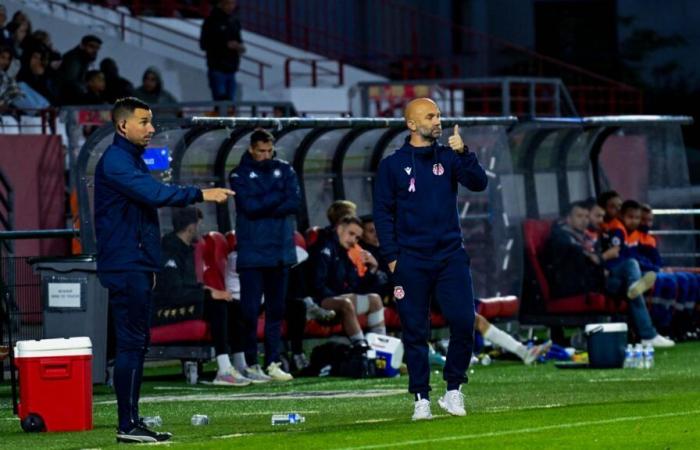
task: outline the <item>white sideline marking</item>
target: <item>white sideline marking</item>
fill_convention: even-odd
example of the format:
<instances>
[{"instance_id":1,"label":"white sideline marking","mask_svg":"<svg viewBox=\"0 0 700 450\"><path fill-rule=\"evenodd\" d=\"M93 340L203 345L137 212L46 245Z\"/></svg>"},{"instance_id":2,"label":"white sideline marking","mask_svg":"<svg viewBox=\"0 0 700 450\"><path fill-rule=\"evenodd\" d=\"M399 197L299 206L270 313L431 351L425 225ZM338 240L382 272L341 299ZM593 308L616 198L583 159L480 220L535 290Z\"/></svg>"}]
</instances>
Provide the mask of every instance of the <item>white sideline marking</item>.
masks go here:
<instances>
[{"instance_id":1,"label":"white sideline marking","mask_svg":"<svg viewBox=\"0 0 700 450\"><path fill-rule=\"evenodd\" d=\"M160 386L156 386L152 389L156 390L169 391L210 391L210 388L185 387L178 387Z\"/></svg>"},{"instance_id":2,"label":"white sideline marking","mask_svg":"<svg viewBox=\"0 0 700 450\"><path fill-rule=\"evenodd\" d=\"M400 395L406 394L404 389L373 389L375 390L352 391L312 391L293 393L261 393L206 395L155 396L143 397L140 400L141 403L154 403L200 401L243 401L266 400L294 400L327 399L331 400L347 398L367 398ZM107 400L105 401L95 402L96 405L109 405L116 404L116 400Z\"/></svg>"},{"instance_id":3,"label":"white sideline marking","mask_svg":"<svg viewBox=\"0 0 700 450\"><path fill-rule=\"evenodd\" d=\"M234 434L216 436L212 436L213 439L227 439L254 435L254 433L238 433Z\"/></svg>"},{"instance_id":4,"label":"white sideline marking","mask_svg":"<svg viewBox=\"0 0 700 450\"><path fill-rule=\"evenodd\" d=\"M355 424L370 424L387 422L395 420L396 419L386 418L382 418L378 419L371 419L359 420L352 422Z\"/></svg>"},{"instance_id":5,"label":"white sideline marking","mask_svg":"<svg viewBox=\"0 0 700 450\"><path fill-rule=\"evenodd\" d=\"M609 419L568 423L537 427L474 434L450 436L439 438L406 441L400 442L352 447L341 448L336 450L363 450L428 444L439 442L443 442L467 440L521 434L537 433L543 431L574 428L623 422L627 422L648 419L675 417L700 414L700 410L693 410L684 412L659 414L643 416L632 416Z\"/></svg>"},{"instance_id":6,"label":"white sideline marking","mask_svg":"<svg viewBox=\"0 0 700 450\"><path fill-rule=\"evenodd\" d=\"M591 379L588 380L589 383L598 383L613 382L642 381L656 381L659 379L655 377L653 378L613 378Z\"/></svg>"},{"instance_id":7,"label":"white sideline marking","mask_svg":"<svg viewBox=\"0 0 700 450\"><path fill-rule=\"evenodd\" d=\"M488 412L497 412L516 411L525 410L546 409L562 407L567 406L564 404L560 404L554 403L556 404L535 405L519 407L500 406L484 408L483 411Z\"/></svg>"}]
</instances>

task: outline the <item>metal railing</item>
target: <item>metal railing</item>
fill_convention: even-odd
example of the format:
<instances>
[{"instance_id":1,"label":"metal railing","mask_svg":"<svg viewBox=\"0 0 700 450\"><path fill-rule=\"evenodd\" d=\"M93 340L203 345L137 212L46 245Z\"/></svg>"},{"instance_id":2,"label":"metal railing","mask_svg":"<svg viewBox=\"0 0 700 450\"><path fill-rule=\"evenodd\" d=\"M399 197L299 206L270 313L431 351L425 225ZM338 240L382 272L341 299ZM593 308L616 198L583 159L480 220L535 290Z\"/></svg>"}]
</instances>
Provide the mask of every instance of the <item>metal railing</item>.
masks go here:
<instances>
[{"instance_id":1,"label":"metal railing","mask_svg":"<svg viewBox=\"0 0 700 450\"><path fill-rule=\"evenodd\" d=\"M516 77L490 77L469 79L449 79L377 82L361 82L351 93L351 104L355 95L359 95L360 110L358 115L392 117L401 115L406 103L416 96L434 96L441 99L440 103L444 113L452 116L473 115L477 112L481 115L515 115L520 117L555 116L578 116L578 112L567 89L561 80L550 78Z\"/></svg>"},{"instance_id":2,"label":"metal railing","mask_svg":"<svg viewBox=\"0 0 700 450\"><path fill-rule=\"evenodd\" d=\"M128 32L144 40L150 41L204 61L206 56L199 50L199 42L197 38L182 32L147 19L133 15L118 9L111 10L119 16L117 22L63 2L52 0L45 0L51 9L58 8L112 27L120 38L125 43ZM253 64L257 70L253 71L240 67L239 72L258 81L260 89L264 89L265 84L264 80L266 68L273 67L266 62L246 55L241 55L241 60ZM196 50L177 44L166 38L156 37L129 25L129 21L156 29L160 32L167 33L176 40L182 40L192 43Z\"/></svg>"},{"instance_id":3,"label":"metal railing","mask_svg":"<svg viewBox=\"0 0 700 450\"><path fill-rule=\"evenodd\" d=\"M325 59L297 58L288 57L285 61L284 67L285 75L285 87L291 87L293 76L301 76L310 78L310 87L318 87L319 77L331 77L337 79L336 86L342 86L344 83L344 64L340 61ZM292 63L302 64L309 67L310 72L292 72ZM328 63L338 65L335 71L321 64Z\"/></svg>"}]
</instances>

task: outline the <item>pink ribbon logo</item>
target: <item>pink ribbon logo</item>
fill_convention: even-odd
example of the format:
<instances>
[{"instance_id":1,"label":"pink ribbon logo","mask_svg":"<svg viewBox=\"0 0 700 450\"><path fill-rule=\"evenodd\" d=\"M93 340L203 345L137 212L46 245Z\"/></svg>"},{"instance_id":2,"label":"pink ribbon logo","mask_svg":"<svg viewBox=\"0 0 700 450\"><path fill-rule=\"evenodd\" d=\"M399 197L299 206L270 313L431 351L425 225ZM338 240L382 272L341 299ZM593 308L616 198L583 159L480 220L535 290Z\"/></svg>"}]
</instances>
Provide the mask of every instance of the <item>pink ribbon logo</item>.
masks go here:
<instances>
[{"instance_id":1,"label":"pink ribbon logo","mask_svg":"<svg viewBox=\"0 0 700 450\"><path fill-rule=\"evenodd\" d=\"M410 182L408 190L410 192L414 192L416 191L415 182L415 178L412 177L410 180Z\"/></svg>"}]
</instances>

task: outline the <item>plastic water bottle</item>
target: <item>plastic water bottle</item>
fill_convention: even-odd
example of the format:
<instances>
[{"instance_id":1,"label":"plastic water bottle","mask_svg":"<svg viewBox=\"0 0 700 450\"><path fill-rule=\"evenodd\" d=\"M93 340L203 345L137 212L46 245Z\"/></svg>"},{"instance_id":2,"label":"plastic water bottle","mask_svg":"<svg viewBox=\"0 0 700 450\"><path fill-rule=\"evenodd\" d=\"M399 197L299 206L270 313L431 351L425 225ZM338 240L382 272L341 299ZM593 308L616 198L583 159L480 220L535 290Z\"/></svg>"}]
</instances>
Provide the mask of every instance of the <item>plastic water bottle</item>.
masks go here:
<instances>
[{"instance_id":1,"label":"plastic water bottle","mask_svg":"<svg viewBox=\"0 0 700 450\"><path fill-rule=\"evenodd\" d=\"M650 369L654 367L654 349L652 345L648 344L644 347L644 368L646 369Z\"/></svg>"},{"instance_id":2,"label":"plastic water bottle","mask_svg":"<svg viewBox=\"0 0 700 450\"><path fill-rule=\"evenodd\" d=\"M161 417L159 416L153 416L151 417L143 417L142 420L143 423L146 427L151 428L158 427L162 426L163 422Z\"/></svg>"},{"instance_id":3,"label":"plastic water bottle","mask_svg":"<svg viewBox=\"0 0 700 450\"><path fill-rule=\"evenodd\" d=\"M634 352L634 368L641 369L645 368L644 367L644 359L643 348L641 343L639 343L635 345Z\"/></svg>"},{"instance_id":4,"label":"plastic water bottle","mask_svg":"<svg viewBox=\"0 0 700 450\"><path fill-rule=\"evenodd\" d=\"M272 425L278 425L297 424L305 422L305 417L297 413L288 413L286 414L278 414L272 415L271 422Z\"/></svg>"},{"instance_id":5,"label":"plastic water bottle","mask_svg":"<svg viewBox=\"0 0 700 450\"><path fill-rule=\"evenodd\" d=\"M194 426L199 426L208 425L209 423L209 419L207 415L196 414L192 416L191 420L191 424Z\"/></svg>"},{"instance_id":6,"label":"plastic water bottle","mask_svg":"<svg viewBox=\"0 0 700 450\"><path fill-rule=\"evenodd\" d=\"M187 383L192 385L196 385L198 381L198 367L197 362L193 361L186 361L184 364L184 370Z\"/></svg>"},{"instance_id":7,"label":"plastic water bottle","mask_svg":"<svg viewBox=\"0 0 700 450\"><path fill-rule=\"evenodd\" d=\"M627 348L625 350L625 361L624 368L626 369L630 369L634 367L634 347L632 347L632 344L627 344Z\"/></svg>"}]
</instances>

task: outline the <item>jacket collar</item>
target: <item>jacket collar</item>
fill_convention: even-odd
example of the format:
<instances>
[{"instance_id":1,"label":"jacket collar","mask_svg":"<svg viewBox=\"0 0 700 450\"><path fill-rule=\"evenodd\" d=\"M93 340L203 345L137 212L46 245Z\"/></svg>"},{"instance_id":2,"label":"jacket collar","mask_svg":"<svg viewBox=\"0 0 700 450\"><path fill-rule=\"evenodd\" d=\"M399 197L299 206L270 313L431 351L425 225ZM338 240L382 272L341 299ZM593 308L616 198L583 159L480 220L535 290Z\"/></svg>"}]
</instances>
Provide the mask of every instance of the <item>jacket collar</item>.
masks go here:
<instances>
[{"instance_id":1,"label":"jacket collar","mask_svg":"<svg viewBox=\"0 0 700 450\"><path fill-rule=\"evenodd\" d=\"M431 145L423 147L416 147L410 144L410 135L405 138L404 145L397 151L401 152L405 152L408 154L414 154L418 156L425 156L434 155L438 145L438 141L436 139Z\"/></svg>"},{"instance_id":2,"label":"jacket collar","mask_svg":"<svg viewBox=\"0 0 700 450\"><path fill-rule=\"evenodd\" d=\"M266 171L271 169L275 159L268 160L262 161L257 161L253 159L249 151L247 149L243 154L241 158L240 165L246 167L250 168L251 170Z\"/></svg>"},{"instance_id":3,"label":"jacket collar","mask_svg":"<svg viewBox=\"0 0 700 450\"><path fill-rule=\"evenodd\" d=\"M114 145L127 151L135 156L139 157L145 152L145 147L139 146L131 142L127 139L117 133L115 133L113 144Z\"/></svg>"}]
</instances>

